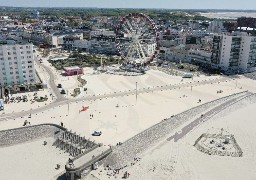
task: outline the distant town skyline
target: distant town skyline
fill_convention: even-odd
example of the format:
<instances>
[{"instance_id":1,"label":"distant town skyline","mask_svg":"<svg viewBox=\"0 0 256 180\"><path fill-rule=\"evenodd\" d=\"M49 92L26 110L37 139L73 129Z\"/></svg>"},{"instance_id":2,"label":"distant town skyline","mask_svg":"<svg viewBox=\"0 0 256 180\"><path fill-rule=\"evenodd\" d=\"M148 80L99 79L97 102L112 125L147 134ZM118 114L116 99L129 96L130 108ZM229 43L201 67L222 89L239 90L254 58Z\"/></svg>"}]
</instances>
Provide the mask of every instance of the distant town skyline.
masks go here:
<instances>
[{"instance_id":1,"label":"distant town skyline","mask_svg":"<svg viewBox=\"0 0 256 180\"><path fill-rule=\"evenodd\" d=\"M153 8L176 9L225 9L248 10L256 10L256 0L213 0L209 1L195 0L157 0L159 1L151 0L56 0L58 1L48 0L39 1L33 0L0 0L0 6L27 7L86 7L109 8Z\"/></svg>"}]
</instances>

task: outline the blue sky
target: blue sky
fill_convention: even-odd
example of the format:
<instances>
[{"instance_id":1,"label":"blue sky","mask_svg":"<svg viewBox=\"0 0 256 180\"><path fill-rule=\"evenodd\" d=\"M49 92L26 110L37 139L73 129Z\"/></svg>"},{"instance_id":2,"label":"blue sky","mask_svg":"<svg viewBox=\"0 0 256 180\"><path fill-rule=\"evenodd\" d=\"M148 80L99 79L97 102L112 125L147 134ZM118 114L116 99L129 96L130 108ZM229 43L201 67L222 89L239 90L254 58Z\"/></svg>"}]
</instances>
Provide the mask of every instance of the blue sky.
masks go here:
<instances>
[{"instance_id":1,"label":"blue sky","mask_svg":"<svg viewBox=\"0 0 256 180\"><path fill-rule=\"evenodd\" d=\"M156 8L179 9L245 9L256 10L256 0L0 0L0 6L15 6L28 7L26 6L33 7L92 7L113 8L117 7L122 8Z\"/></svg>"}]
</instances>

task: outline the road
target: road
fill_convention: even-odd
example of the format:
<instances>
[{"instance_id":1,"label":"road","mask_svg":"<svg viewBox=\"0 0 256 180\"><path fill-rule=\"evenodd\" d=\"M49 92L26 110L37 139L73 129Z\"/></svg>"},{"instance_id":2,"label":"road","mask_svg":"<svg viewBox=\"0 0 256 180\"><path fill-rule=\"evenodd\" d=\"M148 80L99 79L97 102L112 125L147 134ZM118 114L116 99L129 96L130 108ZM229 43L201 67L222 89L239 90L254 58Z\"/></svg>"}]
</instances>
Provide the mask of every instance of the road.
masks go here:
<instances>
[{"instance_id":1,"label":"road","mask_svg":"<svg viewBox=\"0 0 256 180\"><path fill-rule=\"evenodd\" d=\"M48 73L49 71L51 85L50 83L50 85L56 94L57 100L50 104L45 106L30 110L26 111L18 112L17 113L5 114L1 115L0 120L0 121L17 118L20 117L28 116L29 114L33 114L45 111L55 107L69 103L76 102L87 101L96 100L100 100L106 98L114 98L132 95L136 95L136 89L111 93L106 94L89 96L81 98L67 99L62 96L59 91L54 82L54 75L48 67L46 67L47 71ZM139 89L137 90L137 94L148 93L157 91L170 90L181 88L190 87L207 84L222 82L230 80L230 76L229 78L225 77L223 77L219 79L207 80L188 83L182 83L174 85L158 86L156 87Z\"/></svg>"},{"instance_id":2,"label":"road","mask_svg":"<svg viewBox=\"0 0 256 180\"><path fill-rule=\"evenodd\" d=\"M37 56L35 60L35 61L38 66L44 68L45 70L48 74L50 78L49 79L49 85L53 91L55 95L57 103L59 101L63 101L67 99L62 95L60 93L59 89L58 89L56 84L55 83L54 78L55 80L55 77L51 69L45 65L39 62L37 58Z\"/></svg>"}]
</instances>

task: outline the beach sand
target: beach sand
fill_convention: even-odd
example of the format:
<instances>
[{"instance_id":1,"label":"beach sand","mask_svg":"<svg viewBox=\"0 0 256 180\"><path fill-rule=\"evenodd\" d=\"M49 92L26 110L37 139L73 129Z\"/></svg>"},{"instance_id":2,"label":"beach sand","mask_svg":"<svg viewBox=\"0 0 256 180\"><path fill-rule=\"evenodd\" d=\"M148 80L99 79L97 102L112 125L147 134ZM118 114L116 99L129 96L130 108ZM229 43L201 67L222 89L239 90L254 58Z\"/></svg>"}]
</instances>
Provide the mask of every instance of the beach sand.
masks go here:
<instances>
[{"instance_id":1,"label":"beach sand","mask_svg":"<svg viewBox=\"0 0 256 180\"><path fill-rule=\"evenodd\" d=\"M1 173L1 179L6 179L19 180L23 179L30 180L51 180L55 176L62 173L65 169L65 165L68 160L69 156L68 154L61 150L52 146L54 139L52 138L42 138L34 141L7 147L0 148L1 160L2 166L0 171ZM56 170L57 164L60 164L60 169ZM47 141L47 145L44 146L42 142Z\"/></svg>"}]
</instances>

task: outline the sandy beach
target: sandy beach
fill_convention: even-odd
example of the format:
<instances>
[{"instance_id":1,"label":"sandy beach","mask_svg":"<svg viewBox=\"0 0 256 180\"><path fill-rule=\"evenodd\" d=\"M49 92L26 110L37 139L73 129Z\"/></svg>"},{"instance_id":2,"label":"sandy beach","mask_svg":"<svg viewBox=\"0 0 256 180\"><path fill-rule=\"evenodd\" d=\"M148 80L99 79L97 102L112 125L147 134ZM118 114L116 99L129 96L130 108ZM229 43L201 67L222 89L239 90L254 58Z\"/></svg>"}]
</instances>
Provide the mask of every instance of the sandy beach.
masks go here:
<instances>
[{"instance_id":1,"label":"sandy beach","mask_svg":"<svg viewBox=\"0 0 256 180\"><path fill-rule=\"evenodd\" d=\"M209 12L205 13L200 13L200 15L210 18L223 19L236 19L240 17L254 17L254 18L256 17L256 13L254 12Z\"/></svg>"},{"instance_id":2,"label":"sandy beach","mask_svg":"<svg viewBox=\"0 0 256 180\"><path fill-rule=\"evenodd\" d=\"M54 139L52 138L44 138L42 139L13 146L1 148L0 149L1 158L3 166L0 171L2 175L0 176L8 179L19 180L21 179L32 180L38 179L47 180L53 179L53 176L59 174L65 170L65 165L69 156L68 154L52 146ZM60 169L57 170L55 169L57 164L61 164ZM48 143L45 147L43 144L44 141L47 141Z\"/></svg>"},{"instance_id":3,"label":"sandy beach","mask_svg":"<svg viewBox=\"0 0 256 180\"><path fill-rule=\"evenodd\" d=\"M166 118L168 118L191 108L210 101L236 93L248 90L255 93L256 86L255 81L241 76L237 78L214 76L207 76L201 75L192 79L183 79L178 76L171 76L157 70L149 70L145 75L132 77L127 76L104 74L95 74L94 70L90 68L85 68L85 75L82 77L88 82L82 89L86 87L88 90L81 93L78 97L74 98L70 96L66 100L59 102L49 101L50 106L43 104L41 106L46 106L45 110L35 113L31 113L31 119L28 115L13 118L11 112L18 112L38 108L39 104L35 103L31 104L16 103L6 105L5 118L0 121L0 130L4 130L14 128L21 127L26 119L33 125L45 123L51 123L58 124L63 123L65 127L80 135L105 145L111 145L115 146L118 142L123 142ZM218 173L218 167L227 164L230 170L234 165L230 166L235 160L226 158L220 159L219 157L213 158L216 163L210 164L212 158L198 151L193 147L193 143L203 132L212 127L223 127L237 136L239 143L241 138L245 137L239 129L243 120L241 119L234 120L237 123L231 123L234 118L242 117L248 111L244 108L239 115L233 114L222 119L207 122L199 127L184 138L177 142L168 141L160 144L143 154L141 162L127 169L131 174L131 179L138 179L140 175L145 179L152 179L158 177L158 179L166 179L170 176L176 179L221 179L221 173ZM38 171L43 180L54 177L61 172L54 169L57 162L64 164L67 160L67 154L61 154L52 147L47 150L41 145L42 141L27 143L35 151L40 151L49 152L49 158L55 160L50 163L44 162L48 159L39 159L44 157L43 152L39 157L35 154L29 156L28 164L33 164L39 160L38 166L30 167ZM55 83L60 83L70 91L78 85L74 77L64 77L56 75ZM22 148L28 147L24 144L6 148L0 149L6 153L13 152L15 155L9 163L13 163L16 159L26 157L19 154L23 152ZM99 179L109 179L106 175L95 170L94 175ZM102 135L95 137L90 134L96 130L102 131ZM249 119L244 128L253 127L254 121ZM247 156L239 159L241 165L248 163ZM51 93L51 88L37 93ZM83 107L90 106L87 111L79 112ZM4 177L8 177L8 173L12 169L6 169ZM137 85L138 95L136 101L136 81ZM239 179L239 176L229 174L230 176ZM118 95L125 91L128 95ZM248 154L249 157L253 157L253 152ZM207 166L212 166L211 170L206 169ZM23 170L21 169L17 176L22 174ZM216 92L220 90L224 91L221 94ZM244 149L244 145L241 141L241 148ZM226 175L224 169L220 171ZM255 133L248 135L254 137ZM152 172L153 167L157 173ZM253 177L253 171L251 170L251 177ZM96 98L105 95L104 98ZM162 174L161 178L156 175ZM252 163L248 165L252 168ZM70 85L69 81L73 81ZM21 159L18 163L22 163Z\"/></svg>"}]
</instances>

